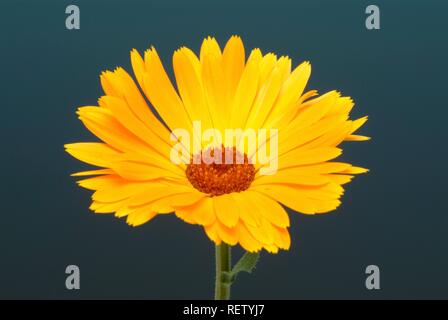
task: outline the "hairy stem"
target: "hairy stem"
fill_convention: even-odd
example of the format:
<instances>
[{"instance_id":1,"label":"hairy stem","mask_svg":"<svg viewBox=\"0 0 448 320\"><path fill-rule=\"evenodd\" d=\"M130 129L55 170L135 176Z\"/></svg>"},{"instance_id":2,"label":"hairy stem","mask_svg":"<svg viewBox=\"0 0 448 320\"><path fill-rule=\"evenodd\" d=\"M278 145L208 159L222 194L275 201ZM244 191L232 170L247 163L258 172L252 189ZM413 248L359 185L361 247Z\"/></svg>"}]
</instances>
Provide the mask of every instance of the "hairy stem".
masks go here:
<instances>
[{"instance_id":1,"label":"hairy stem","mask_svg":"<svg viewBox=\"0 0 448 320\"><path fill-rule=\"evenodd\" d=\"M215 300L227 300L230 298L231 278L231 247L224 243L220 243L222 244L215 247L216 269L215 296Z\"/></svg>"}]
</instances>

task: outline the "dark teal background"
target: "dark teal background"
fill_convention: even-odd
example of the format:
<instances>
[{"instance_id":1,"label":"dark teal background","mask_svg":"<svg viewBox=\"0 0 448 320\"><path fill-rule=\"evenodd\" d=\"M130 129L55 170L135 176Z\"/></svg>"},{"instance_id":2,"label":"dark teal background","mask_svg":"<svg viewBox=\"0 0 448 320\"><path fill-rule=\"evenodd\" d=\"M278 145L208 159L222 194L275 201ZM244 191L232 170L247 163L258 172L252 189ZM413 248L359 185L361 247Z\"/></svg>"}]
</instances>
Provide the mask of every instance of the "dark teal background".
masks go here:
<instances>
[{"instance_id":1,"label":"dark teal background","mask_svg":"<svg viewBox=\"0 0 448 320\"><path fill-rule=\"evenodd\" d=\"M0 8L1 149L0 298L61 298L65 299L116 298L160 299L179 298L207 299L212 297L214 272L213 246L199 227L186 224L172 216L161 216L139 228L132 228L111 215L94 215L89 210L90 192L77 187L71 173L87 167L63 152L63 143L94 140L74 115L77 106L95 104L101 93L98 76L102 70L123 66L130 71L129 52L134 47L142 51L153 44L170 70L172 51L184 44L197 52L203 37L213 35L223 44L232 33L241 35L248 49L257 48L291 56L294 63L309 59L314 69L309 86L323 92L336 88L355 99L354 117L369 115L370 119L361 132L374 138L368 143L346 143L343 159L370 168L370 173L359 177L347 187L342 206L335 212L326 215L308 216L292 213L292 248L275 256L264 252L254 274L239 276L232 295L236 299L383 298L448 298L447 121L447 27L448 3L443 1L233 1L1 1ZM81 290L72 292L65 289L65 266L75 264L81 268ZM81 9L81 30L65 30L65 6L76 3ZM381 290L366 291L364 269L371 264L379 265L381 272ZM381 30L368 31L364 25L367 4L377 4L381 10Z\"/></svg>"}]
</instances>

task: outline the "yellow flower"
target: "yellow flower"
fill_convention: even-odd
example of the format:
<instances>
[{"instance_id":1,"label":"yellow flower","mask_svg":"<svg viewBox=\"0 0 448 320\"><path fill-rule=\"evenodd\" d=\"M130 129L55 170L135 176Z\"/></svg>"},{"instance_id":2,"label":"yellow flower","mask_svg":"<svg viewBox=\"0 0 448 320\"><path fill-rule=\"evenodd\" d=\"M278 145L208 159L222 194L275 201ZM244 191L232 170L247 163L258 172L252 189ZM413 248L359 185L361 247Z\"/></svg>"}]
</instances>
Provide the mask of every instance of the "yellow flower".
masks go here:
<instances>
[{"instance_id":1,"label":"yellow flower","mask_svg":"<svg viewBox=\"0 0 448 320\"><path fill-rule=\"evenodd\" d=\"M353 133L366 122L367 117L350 121L349 114L354 104L350 97L341 97L340 92L332 91L317 97L316 90L304 92L311 70L310 63L304 62L291 71L291 59L285 56L279 58L271 53L263 55L259 49L253 49L246 61L244 46L240 38L233 35L222 52L215 38L206 38L202 44L199 57L187 47L179 48L172 57L177 90L173 85L164 68L155 48L148 49L143 57L134 49L131 53L132 68L139 87L123 68L102 73L101 82L105 95L99 99L99 106L85 106L78 109L79 118L102 142L73 143L65 145L67 152L76 158L101 169L76 173L75 176L96 176L78 181L79 185L93 191L91 209L98 213L114 213L118 217L127 217L127 222L133 226L141 225L159 214L173 213L186 222L203 226L208 237L215 243L239 244L250 253L263 249L273 253L290 248L289 217L283 206L305 214L325 213L337 208L344 190L342 186L351 180L354 175L368 170L345 163L332 161L343 152L337 146L344 141L359 141L369 139ZM227 128L256 129L277 129L276 134L257 138L257 150L271 141L277 141L277 169L261 175L261 169L268 166L267 162L255 162L251 159L254 155L244 143L216 140L208 150L204 141L194 139L201 136L194 124L199 120L203 129L214 128L223 134ZM233 150L233 163L211 163L190 161L207 149L211 156ZM175 163L172 159L172 152L176 146L189 151L187 162ZM193 135L193 152L188 143L173 133L180 127ZM235 162L235 155L241 157L242 162Z\"/></svg>"}]
</instances>

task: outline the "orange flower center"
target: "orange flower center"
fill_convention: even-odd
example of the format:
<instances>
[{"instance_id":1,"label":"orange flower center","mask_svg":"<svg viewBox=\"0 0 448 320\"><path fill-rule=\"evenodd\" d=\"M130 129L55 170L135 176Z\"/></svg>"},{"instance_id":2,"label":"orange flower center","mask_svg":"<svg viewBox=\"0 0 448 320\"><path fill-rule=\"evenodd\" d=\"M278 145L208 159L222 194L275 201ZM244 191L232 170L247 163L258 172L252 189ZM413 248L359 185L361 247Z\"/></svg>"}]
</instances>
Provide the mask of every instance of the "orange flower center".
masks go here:
<instances>
[{"instance_id":1,"label":"orange flower center","mask_svg":"<svg viewBox=\"0 0 448 320\"><path fill-rule=\"evenodd\" d=\"M186 175L193 187L202 192L215 196L235 192L240 192L246 190L250 185L254 179L255 175L255 168L253 164L249 163L247 155L237 151L235 147L231 148L223 148L209 149L193 156L192 161L187 166Z\"/></svg>"}]
</instances>

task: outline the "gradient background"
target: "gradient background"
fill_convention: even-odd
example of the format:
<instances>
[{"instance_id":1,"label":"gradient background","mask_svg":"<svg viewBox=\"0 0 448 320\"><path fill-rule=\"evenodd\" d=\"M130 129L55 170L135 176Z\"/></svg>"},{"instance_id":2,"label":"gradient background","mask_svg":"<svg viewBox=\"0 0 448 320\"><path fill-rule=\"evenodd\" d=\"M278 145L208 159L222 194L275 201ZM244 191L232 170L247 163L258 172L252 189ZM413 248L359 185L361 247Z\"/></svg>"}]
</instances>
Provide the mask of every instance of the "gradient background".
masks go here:
<instances>
[{"instance_id":1,"label":"gradient background","mask_svg":"<svg viewBox=\"0 0 448 320\"><path fill-rule=\"evenodd\" d=\"M172 51L184 44L197 51L204 36L213 35L223 44L232 33L241 35L248 49L255 47L291 56L295 65L304 59L312 61L313 72L309 87L324 92L336 88L357 101L352 117L370 115L370 120L361 132L374 138L369 143L346 143L343 159L370 168L371 172L356 179L348 187L341 207L331 214L316 216L292 214L292 246L290 251L271 256L263 251L259 265L252 275L241 275L233 289L233 299L382 298L448 298L447 128L447 44L446 40L448 5L445 1L296 1L32 1L8 0L0 4L1 124L1 146L0 298L116 298L159 299L180 298L207 299L212 297L214 270L213 246L199 227L185 224L173 216L162 216L139 228L132 228L110 215L95 215L88 211L90 192L78 187L69 174L87 167L63 152L63 143L93 140L74 114L77 106L95 104L101 93L98 76L102 70L123 66L130 71L129 51L134 47L142 51L154 43L165 63L170 64ZM381 8L381 31L368 31L364 25L366 5L374 3ZM81 291L65 290L65 266L75 264L81 268ZM371 263L381 268L381 290L366 291L364 270ZM78 4L81 11L81 30L65 30L65 6Z\"/></svg>"}]
</instances>

